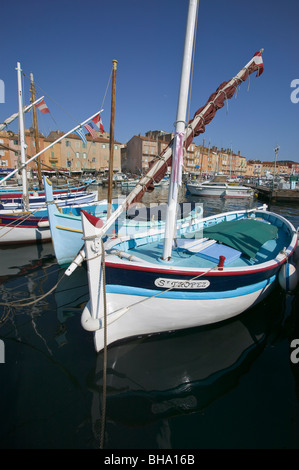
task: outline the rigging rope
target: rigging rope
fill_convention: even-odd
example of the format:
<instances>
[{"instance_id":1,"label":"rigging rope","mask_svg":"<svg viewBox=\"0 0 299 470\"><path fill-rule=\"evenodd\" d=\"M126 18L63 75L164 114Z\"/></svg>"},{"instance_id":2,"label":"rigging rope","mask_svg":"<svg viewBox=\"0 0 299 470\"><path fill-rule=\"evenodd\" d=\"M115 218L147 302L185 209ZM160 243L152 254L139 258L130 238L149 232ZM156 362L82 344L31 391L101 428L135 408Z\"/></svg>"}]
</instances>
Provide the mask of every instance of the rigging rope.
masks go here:
<instances>
[{"instance_id":1,"label":"rigging rope","mask_svg":"<svg viewBox=\"0 0 299 470\"><path fill-rule=\"evenodd\" d=\"M195 31L193 41L192 63L191 71L190 84L189 101L188 105L187 122L189 122L190 111L191 101L192 88L193 78L194 67L195 53L196 40L197 28L198 17L199 5L197 5L196 20L195 27Z\"/></svg>"}]
</instances>

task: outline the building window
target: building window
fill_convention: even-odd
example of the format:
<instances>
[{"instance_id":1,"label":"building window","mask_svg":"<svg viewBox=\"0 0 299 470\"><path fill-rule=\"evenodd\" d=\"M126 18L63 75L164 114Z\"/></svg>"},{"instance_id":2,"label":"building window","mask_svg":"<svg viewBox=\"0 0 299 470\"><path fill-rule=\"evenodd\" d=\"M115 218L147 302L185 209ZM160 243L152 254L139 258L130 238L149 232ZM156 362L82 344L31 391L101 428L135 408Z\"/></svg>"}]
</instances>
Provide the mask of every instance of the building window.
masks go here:
<instances>
[{"instance_id":1,"label":"building window","mask_svg":"<svg viewBox=\"0 0 299 470\"><path fill-rule=\"evenodd\" d=\"M70 147L70 141L66 140L65 145L67 146L65 147Z\"/></svg>"},{"instance_id":2,"label":"building window","mask_svg":"<svg viewBox=\"0 0 299 470\"><path fill-rule=\"evenodd\" d=\"M76 157L76 158L80 158L80 156L79 152L77 152L75 153Z\"/></svg>"},{"instance_id":3,"label":"building window","mask_svg":"<svg viewBox=\"0 0 299 470\"><path fill-rule=\"evenodd\" d=\"M87 154L85 153L83 153L83 159L86 159L87 158Z\"/></svg>"},{"instance_id":4,"label":"building window","mask_svg":"<svg viewBox=\"0 0 299 470\"><path fill-rule=\"evenodd\" d=\"M18 140L13 140L13 144L16 145L18 145Z\"/></svg>"},{"instance_id":5,"label":"building window","mask_svg":"<svg viewBox=\"0 0 299 470\"><path fill-rule=\"evenodd\" d=\"M106 144L102 144L102 148L106 148Z\"/></svg>"}]
</instances>

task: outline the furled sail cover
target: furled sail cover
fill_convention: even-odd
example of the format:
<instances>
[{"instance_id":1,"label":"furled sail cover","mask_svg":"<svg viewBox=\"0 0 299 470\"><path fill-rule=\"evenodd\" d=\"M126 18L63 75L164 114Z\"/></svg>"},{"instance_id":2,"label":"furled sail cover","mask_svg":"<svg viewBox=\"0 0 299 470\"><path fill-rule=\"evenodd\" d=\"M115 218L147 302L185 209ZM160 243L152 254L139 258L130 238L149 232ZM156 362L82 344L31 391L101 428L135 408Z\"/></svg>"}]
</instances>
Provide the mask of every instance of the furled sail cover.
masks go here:
<instances>
[{"instance_id":1,"label":"furled sail cover","mask_svg":"<svg viewBox=\"0 0 299 470\"><path fill-rule=\"evenodd\" d=\"M218 110L224 106L226 100L232 98L238 86L247 79L249 75L256 71L259 77L263 71L262 51L255 53L251 62L246 66L234 77L229 81L223 82L209 98L206 104L198 109L194 115L193 119L189 121L185 135L184 147L187 149L192 142L194 138L200 134L205 132L205 126L211 122ZM164 160L163 164L159 165L155 174L146 180L142 181L142 189L132 202L137 202L141 200L144 193L147 192L152 192L154 189L154 182L159 182L166 174L168 166L171 166L172 158L172 153L173 139L163 152L149 163L149 171L157 162L157 160Z\"/></svg>"}]
</instances>

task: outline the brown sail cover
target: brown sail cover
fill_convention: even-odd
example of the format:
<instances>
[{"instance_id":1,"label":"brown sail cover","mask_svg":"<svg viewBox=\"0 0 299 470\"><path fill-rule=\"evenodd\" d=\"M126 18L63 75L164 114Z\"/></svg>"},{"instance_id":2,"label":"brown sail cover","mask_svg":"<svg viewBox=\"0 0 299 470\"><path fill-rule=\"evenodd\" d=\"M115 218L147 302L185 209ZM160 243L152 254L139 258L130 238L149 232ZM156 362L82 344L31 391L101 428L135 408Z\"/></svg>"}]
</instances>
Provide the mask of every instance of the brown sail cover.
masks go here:
<instances>
[{"instance_id":1,"label":"brown sail cover","mask_svg":"<svg viewBox=\"0 0 299 470\"><path fill-rule=\"evenodd\" d=\"M261 75L262 72L259 65L252 61L248 67L244 67L239 74L229 81L223 82L209 98L206 104L197 110L192 120L189 121L186 132L186 136L184 146L187 149L195 137L205 132L205 126L211 122L218 110L224 106L226 100L232 98L238 86L247 79L250 74L257 71L257 76ZM132 204L141 200L145 192L152 192L154 189L154 182L159 182L166 174L168 166L171 166L172 154L170 155L163 164L152 177L142 184L142 189L136 196L132 202ZM168 146L159 156L154 158L149 164L149 170L157 161L157 159L163 159L163 156L169 148L173 146L173 138ZM188 134L188 128L192 131ZM200 118L196 124L196 122L198 117ZM259 52L255 55L261 55Z\"/></svg>"}]
</instances>

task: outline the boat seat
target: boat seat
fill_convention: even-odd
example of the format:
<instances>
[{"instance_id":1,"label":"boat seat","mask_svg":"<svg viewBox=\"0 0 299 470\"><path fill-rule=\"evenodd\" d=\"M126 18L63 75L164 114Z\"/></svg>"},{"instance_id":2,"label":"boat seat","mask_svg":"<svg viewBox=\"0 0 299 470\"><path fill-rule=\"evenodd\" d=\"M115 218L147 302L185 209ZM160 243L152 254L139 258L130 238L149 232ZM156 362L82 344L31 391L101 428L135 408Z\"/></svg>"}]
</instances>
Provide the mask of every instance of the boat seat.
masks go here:
<instances>
[{"instance_id":1,"label":"boat seat","mask_svg":"<svg viewBox=\"0 0 299 470\"><path fill-rule=\"evenodd\" d=\"M219 261L220 256L225 256L224 267L231 263L237 259L242 255L241 251L235 249L226 245L221 243L215 242L215 244L206 247L202 250L196 254L202 258L206 259L217 264Z\"/></svg>"},{"instance_id":2,"label":"boat seat","mask_svg":"<svg viewBox=\"0 0 299 470\"><path fill-rule=\"evenodd\" d=\"M219 263L219 256L224 256L225 260L224 264L225 266L231 263L237 259L242 255L241 251L237 250L226 245L218 242L215 240L207 238L195 239L177 239L176 242L178 248L184 249L212 262Z\"/></svg>"},{"instance_id":3,"label":"boat seat","mask_svg":"<svg viewBox=\"0 0 299 470\"><path fill-rule=\"evenodd\" d=\"M206 238L187 239L185 238L183 239L176 239L174 242L174 247L177 248L183 249L193 253L197 253L210 246L216 243L216 241L212 239Z\"/></svg>"}]
</instances>

